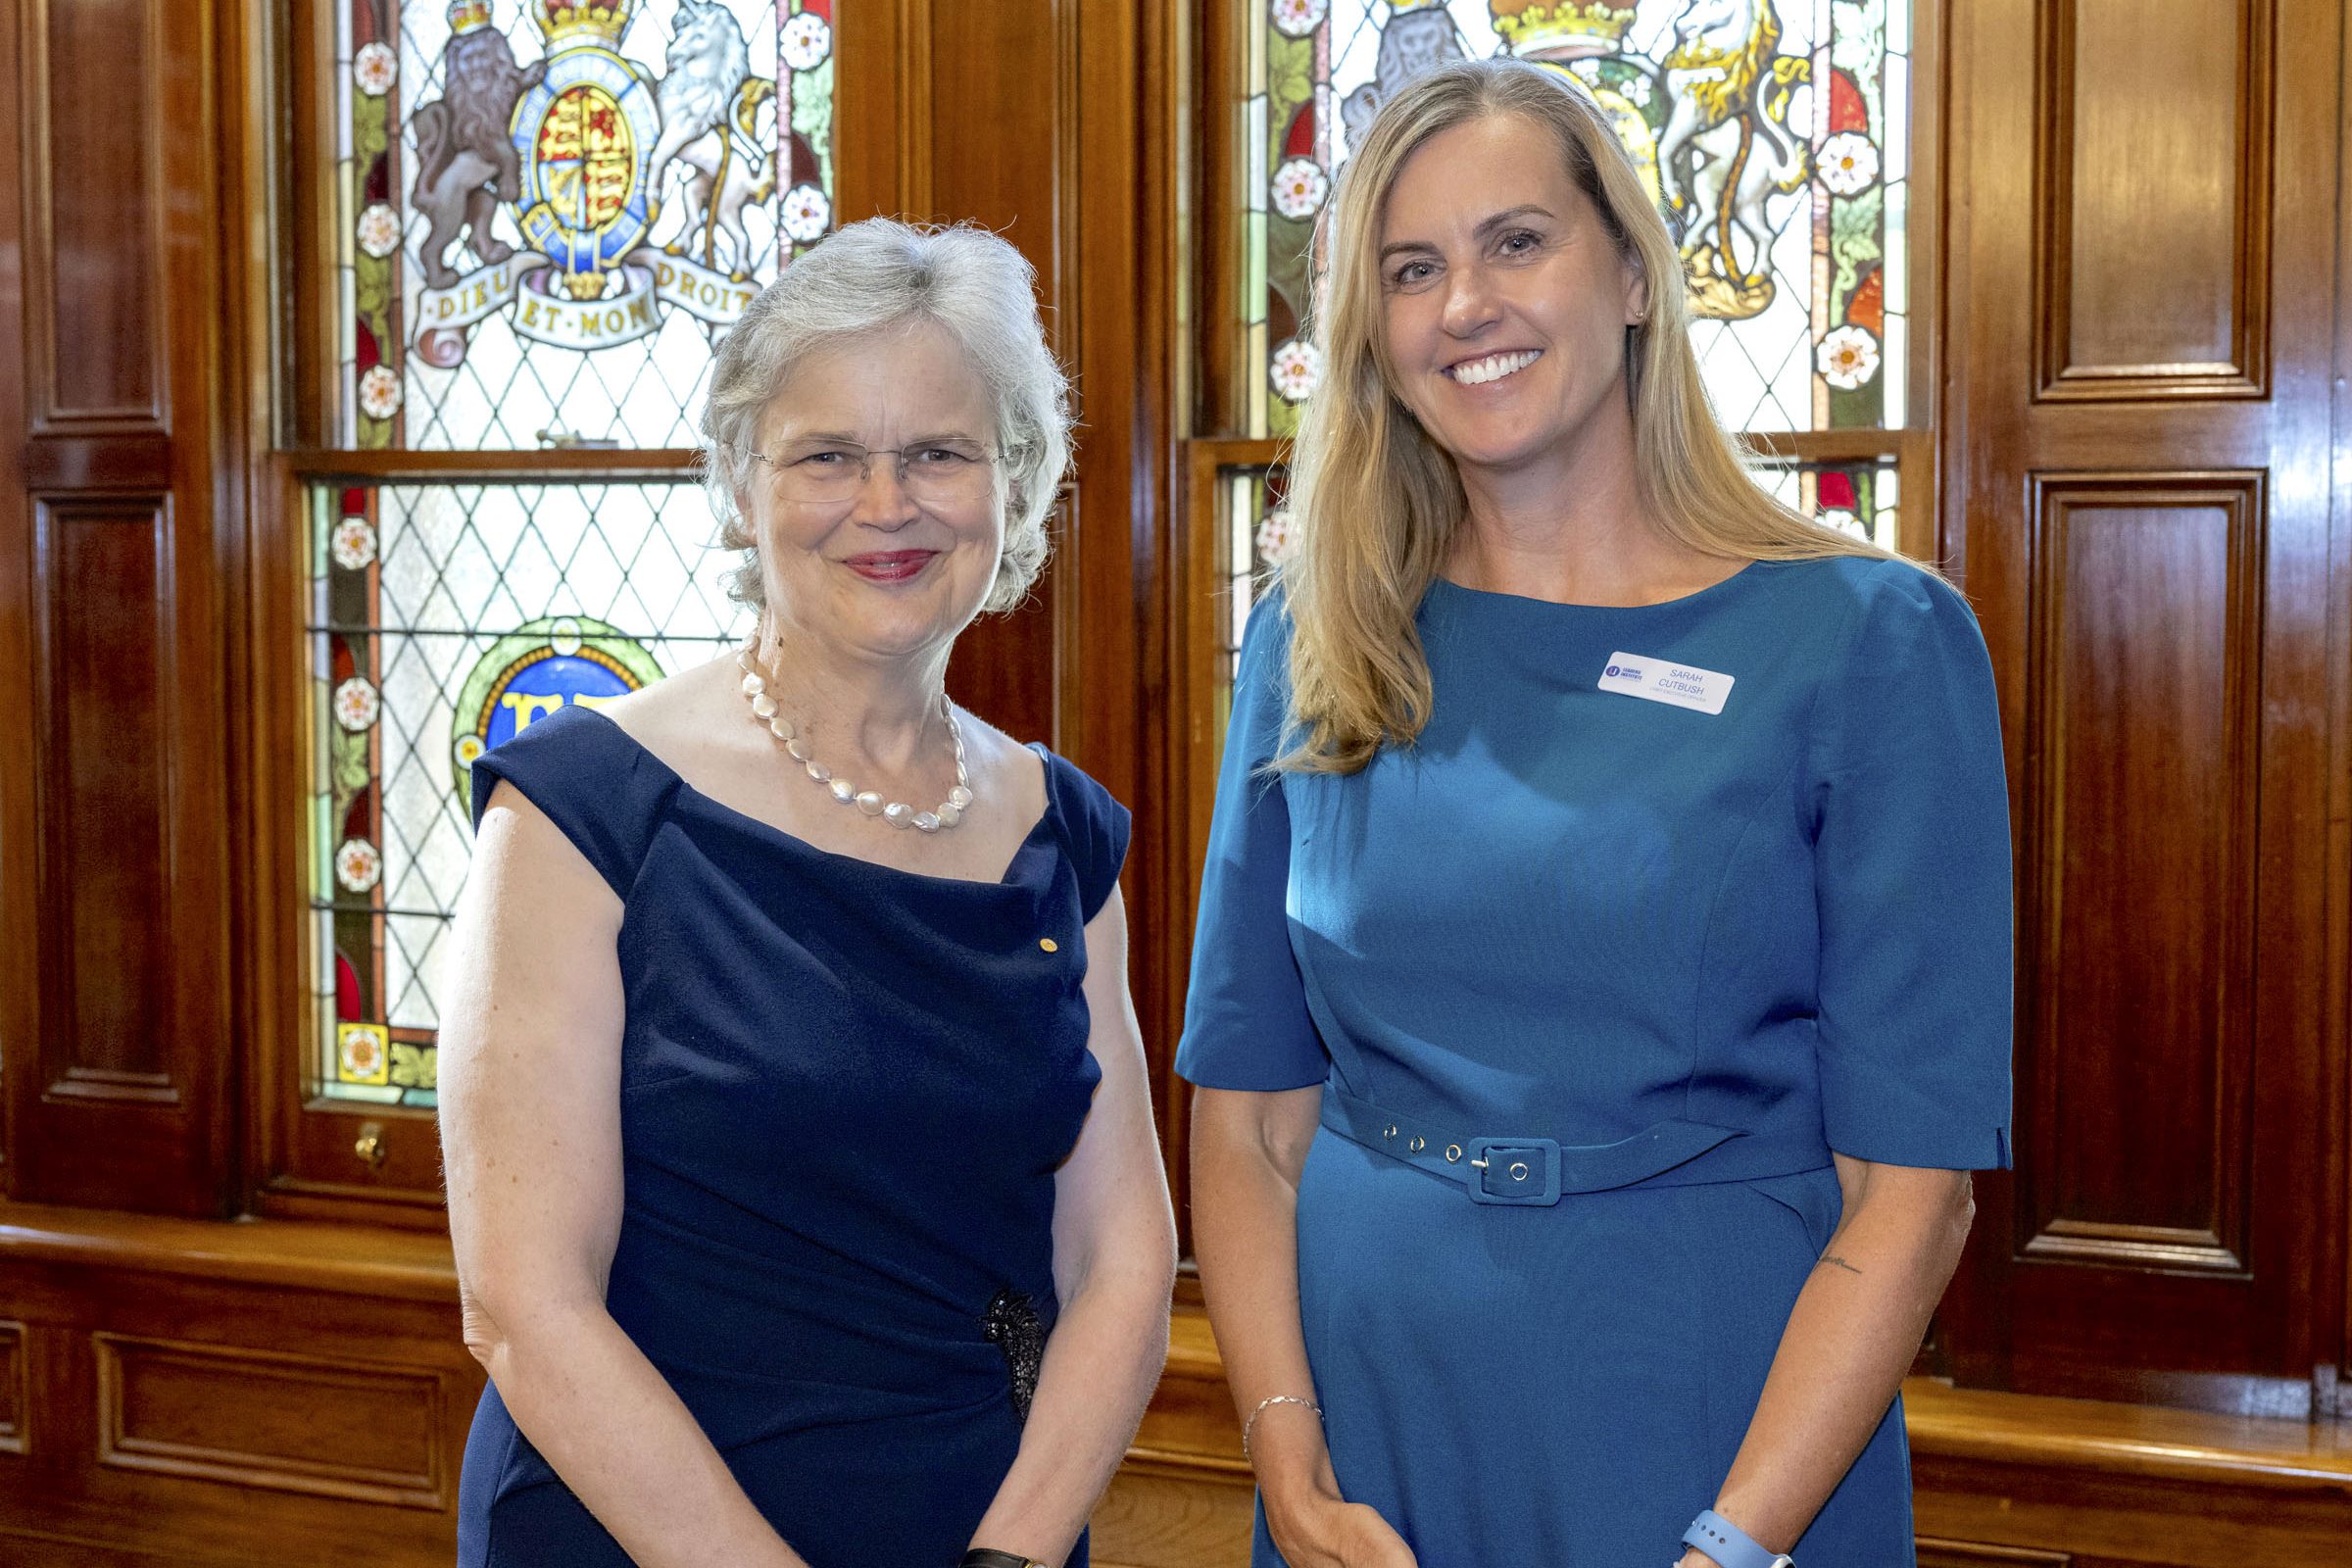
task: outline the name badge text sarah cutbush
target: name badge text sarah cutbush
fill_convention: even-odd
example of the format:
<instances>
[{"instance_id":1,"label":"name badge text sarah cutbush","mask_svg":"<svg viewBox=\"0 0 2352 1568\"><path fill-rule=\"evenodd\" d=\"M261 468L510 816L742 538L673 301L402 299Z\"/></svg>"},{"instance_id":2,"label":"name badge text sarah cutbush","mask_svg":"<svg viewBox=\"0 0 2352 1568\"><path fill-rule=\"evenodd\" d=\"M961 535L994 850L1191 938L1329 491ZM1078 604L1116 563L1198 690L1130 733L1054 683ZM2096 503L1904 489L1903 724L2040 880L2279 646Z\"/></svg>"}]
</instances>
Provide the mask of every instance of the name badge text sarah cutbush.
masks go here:
<instances>
[{"instance_id":1,"label":"name badge text sarah cutbush","mask_svg":"<svg viewBox=\"0 0 2352 1568\"><path fill-rule=\"evenodd\" d=\"M1732 676L1653 658L1620 652L1611 655L1597 683L1597 689L1670 705L1712 715L1720 715L1736 679Z\"/></svg>"}]
</instances>

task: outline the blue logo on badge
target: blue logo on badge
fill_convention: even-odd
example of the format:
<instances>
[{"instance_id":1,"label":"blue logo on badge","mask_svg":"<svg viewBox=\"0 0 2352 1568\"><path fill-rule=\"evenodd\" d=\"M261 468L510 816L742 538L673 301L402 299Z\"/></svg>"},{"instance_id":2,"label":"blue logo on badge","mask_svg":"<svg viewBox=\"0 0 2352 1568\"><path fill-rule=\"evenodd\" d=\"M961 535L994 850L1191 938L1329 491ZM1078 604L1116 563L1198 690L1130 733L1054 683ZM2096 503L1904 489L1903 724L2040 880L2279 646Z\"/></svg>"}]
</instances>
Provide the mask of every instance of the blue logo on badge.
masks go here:
<instances>
[{"instance_id":1,"label":"blue logo on badge","mask_svg":"<svg viewBox=\"0 0 2352 1568\"><path fill-rule=\"evenodd\" d=\"M1604 677L1616 677L1619 673L1619 666L1612 663L1605 668Z\"/></svg>"}]
</instances>

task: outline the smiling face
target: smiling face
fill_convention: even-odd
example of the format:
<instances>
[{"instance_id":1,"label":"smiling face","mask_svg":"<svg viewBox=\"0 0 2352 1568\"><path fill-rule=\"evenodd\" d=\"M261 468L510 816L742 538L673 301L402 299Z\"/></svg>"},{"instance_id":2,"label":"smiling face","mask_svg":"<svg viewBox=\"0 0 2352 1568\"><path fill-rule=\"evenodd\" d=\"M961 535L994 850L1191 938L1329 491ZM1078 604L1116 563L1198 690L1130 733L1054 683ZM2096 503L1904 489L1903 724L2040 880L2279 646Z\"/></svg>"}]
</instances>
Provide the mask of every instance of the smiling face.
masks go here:
<instances>
[{"instance_id":1,"label":"smiling face","mask_svg":"<svg viewBox=\"0 0 2352 1568\"><path fill-rule=\"evenodd\" d=\"M1633 440L1625 382L1627 327L1641 320L1645 304L1639 269L1620 254L1596 206L1576 183L1550 131L1529 120L1499 114L1454 126L1432 135L1405 160L1388 193L1379 232L1386 356L1396 395L1470 480L1483 472L1507 473L1574 460L1591 442Z\"/></svg>"},{"instance_id":2,"label":"smiling face","mask_svg":"<svg viewBox=\"0 0 2352 1568\"><path fill-rule=\"evenodd\" d=\"M754 464L744 510L759 547L760 575L771 620L858 658L896 662L941 651L975 617L995 581L1004 534L1002 466L987 461L997 438L989 391L956 341L935 324L923 323L847 342L804 358L760 420L758 450L769 461ZM859 448L875 453L858 479Z\"/></svg>"}]
</instances>

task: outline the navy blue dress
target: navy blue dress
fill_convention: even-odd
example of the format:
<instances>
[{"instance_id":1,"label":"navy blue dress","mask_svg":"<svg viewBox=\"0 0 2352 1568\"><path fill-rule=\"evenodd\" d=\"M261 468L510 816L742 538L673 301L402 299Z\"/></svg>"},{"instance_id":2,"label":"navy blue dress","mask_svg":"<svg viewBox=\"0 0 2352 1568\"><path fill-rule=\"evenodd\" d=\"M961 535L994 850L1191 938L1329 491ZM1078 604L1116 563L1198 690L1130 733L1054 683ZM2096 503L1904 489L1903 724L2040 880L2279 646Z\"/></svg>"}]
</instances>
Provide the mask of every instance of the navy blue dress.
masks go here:
<instances>
[{"instance_id":1,"label":"navy blue dress","mask_svg":"<svg viewBox=\"0 0 2352 1568\"><path fill-rule=\"evenodd\" d=\"M1083 928L1110 895L1126 853L1129 813L1074 766L1043 750L1049 804L998 883L927 877L826 852L703 796L607 717L569 708L539 721L472 765L475 818L503 778L551 818L624 902L616 952L626 993L621 1084L625 1208L606 1298L611 1314L676 1391L761 1513L813 1568L956 1563L1012 1462L1055 1299L1051 1260L1055 1172L1076 1142L1101 1074L1089 1047ZM459 1560L463 1568L603 1568L629 1560L517 1429L493 1385L478 1406L462 1473Z\"/></svg>"},{"instance_id":2,"label":"navy blue dress","mask_svg":"<svg viewBox=\"0 0 2352 1568\"><path fill-rule=\"evenodd\" d=\"M1179 1073L1200 1085L1263 1092L1324 1085L1323 1116L1297 1196L1301 1323L1340 1486L1398 1527L1426 1568L1662 1566L1727 1477L1793 1303L1838 1219L1832 1152L1908 1167L2006 1167L2010 1106L2011 889L2003 761L1991 671L1974 616L1950 587L1904 564L1846 558L1750 566L1695 596L1639 609L1567 606L1435 583L1417 613L1436 700L1425 733L1350 776L1265 772L1281 745L1289 636L1278 594L1255 612L1245 643L1210 843ZM1896 1568L1913 1560L1907 1458L1899 1400L1792 1555L1805 1568ZM1281 1562L1260 1525L1257 1568Z\"/></svg>"}]
</instances>

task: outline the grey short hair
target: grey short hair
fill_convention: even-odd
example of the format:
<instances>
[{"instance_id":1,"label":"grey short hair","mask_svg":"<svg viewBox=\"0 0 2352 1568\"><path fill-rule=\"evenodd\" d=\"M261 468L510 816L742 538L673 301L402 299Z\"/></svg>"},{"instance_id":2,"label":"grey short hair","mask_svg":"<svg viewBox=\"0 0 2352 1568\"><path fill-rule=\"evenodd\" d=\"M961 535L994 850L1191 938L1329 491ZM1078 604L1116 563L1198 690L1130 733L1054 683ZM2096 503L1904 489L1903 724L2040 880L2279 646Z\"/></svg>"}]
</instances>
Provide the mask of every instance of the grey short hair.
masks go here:
<instances>
[{"instance_id":1,"label":"grey short hair","mask_svg":"<svg viewBox=\"0 0 2352 1568\"><path fill-rule=\"evenodd\" d=\"M883 330L926 321L939 326L961 347L991 395L1004 485L1004 552L984 611L1006 611L1021 603L1051 551L1045 524L1071 458L1068 382L1045 341L1036 296L1034 269L1009 242L970 224L917 226L881 217L847 224L795 261L752 302L718 350L701 424L705 483L720 525L719 546L744 552L747 560L728 574L727 591L738 604L763 605L755 539L737 499L750 485L760 417L798 363L812 352Z\"/></svg>"}]
</instances>

